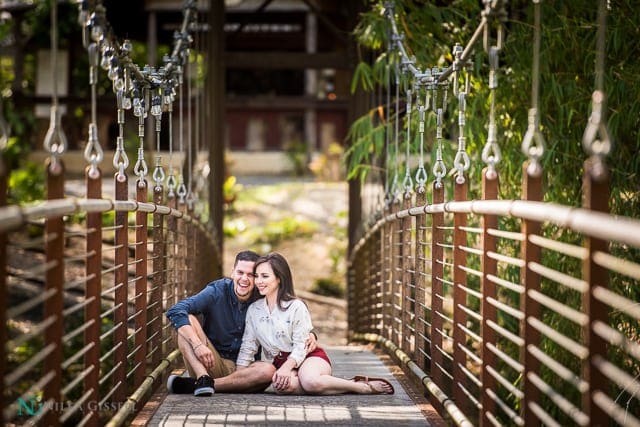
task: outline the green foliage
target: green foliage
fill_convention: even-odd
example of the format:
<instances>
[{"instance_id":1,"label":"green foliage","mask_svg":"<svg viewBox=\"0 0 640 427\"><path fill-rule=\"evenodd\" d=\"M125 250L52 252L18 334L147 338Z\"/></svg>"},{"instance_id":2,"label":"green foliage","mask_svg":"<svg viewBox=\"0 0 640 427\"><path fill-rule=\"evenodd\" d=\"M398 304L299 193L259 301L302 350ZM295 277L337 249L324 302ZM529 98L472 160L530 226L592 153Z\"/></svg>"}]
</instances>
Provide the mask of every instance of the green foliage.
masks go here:
<instances>
[{"instance_id":1,"label":"green foliage","mask_svg":"<svg viewBox=\"0 0 640 427\"><path fill-rule=\"evenodd\" d=\"M539 109L543 134L548 144L542 161L547 177L546 200L573 205L580 205L580 177L586 156L580 144L591 108L591 94L594 89L595 27L597 7L591 2L583 0L577 2L542 2L542 42ZM640 135L637 130L640 125L640 88L634 83L640 73L640 45L630 42L638 39L640 12L629 0L623 0L610 5L608 22L605 90L608 96L608 127L616 143L610 157L612 188L611 208L613 212L636 217L640 212L638 175L640 171ZM519 147L527 127L528 109L531 104L532 30L533 24L532 1L518 0L509 3L505 43L500 55L499 85L496 91L496 117L498 128L498 141L504 157L498 167L501 178L500 198L520 198L521 163L525 159ZM480 21L480 1L460 0L440 6L400 0L395 2L396 20L399 30L405 34L404 44L420 69L451 66L451 48L457 42L465 46ZM471 95L467 98L466 128L467 150L473 162L468 173L471 182L470 197L477 197L482 163L480 155L487 138L489 100L487 55L479 43L472 57ZM386 49L389 33L382 11L382 2L377 2L362 18L355 32L361 45L377 53L375 61L357 67L352 87L360 86L366 90L380 84L386 87ZM347 152L349 177L364 177L373 167L383 167L374 161L383 156L385 128L394 125L394 118L388 124L374 116L379 107L374 106L370 112L353 123L348 136L350 146ZM450 95L444 126L444 159L451 172L457 134L457 101ZM428 151L434 150L434 112L428 112L425 138ZM420 139L412 137L412 153L418 153ZM417 114L412 115L412 134L416 136ZM400 135L400 151L404 152L404 135ZM394 152L389 160L393 164Z\"/></svg>"},{"instance_id":2,"label":"green foliage","mask_svg":"<svg viewBox=\"0 0 640 427\"><path fill-rule=\"evenodd\" d=\"M223 231L226 238L234 238L247 229L247 226L245 222L242 218L238 218L234 219L228 219L224 221Z\"/></svg>"},{"instance_id":3,"label":"green foliage","mask_svg":"<svg viewBox=\"0 0 640 427\"><path fill-rule=\"evenodd\" d=\"M317 278L313 286L310 291L316 294L326 296L338 298L344 298L345 292L344 285L339 281L333 278Z\"/></svg>"},{"instance_id":4,"label":"green foliage","mask_svg":"<svg viewBox=\"0 0 640 427\"><path fill-rule=\"evenodd\" d=\"M43 199L45 194L45 179L44 172L40 164L30 161L26 161L22 168L10 171L9 180L9 192L8 199L9 203L17 204L37 201Z\"/></svg>"},{"instance_id":5,"label":"green foliage","mask_svg":"<svg viewBox=\"0 0 640 427\"><path fill-rule=\"evenodd\" d=\"M23 26L23 30L26 34L38 48L48 49L51 45L50 31L51 25L51 2L47 1L38 1L35 8L31 13L25 14L26 21ZM58 3L57 25L59 44L59 48L67 48L70 38L78 32L78 24L77 20L78 12L78 7L70 3Z\"/></svg>"},{"instance_id":6,"label":"green foliage","mask_svg":"<svg viewBox=\"0 0 640 427\"><path fill-rule=\"evenodd\" d=\"M351 141L351 145L345 153L345 155L348 160L348 178L352 179L359 176L363 181L371 170L375 158L383 151L385 140L385 128L383 124L377 124L375 118L376 109L371 111L366 115L359 118L353 123L349 130L347 138Z\"/></svg>"},{"instance_id":7,"label":"green foliage","mask_svg":"<svg viewBox=\"0 0 640 427\"><path fill-rule=\"evenodd\" d=\"M116 212L112 210L105 212L102 213L102 226L105 227L112 227L115 223L115 216Z\"/></svg>"},{"instance_id":8,"label":"green foliage","mask_svg":"<svg viewBox=\"0 0 640 427\"><path fill-rule=\"evenodd\" d=\"M595 87L595 64L597 4L589 0L541 2L542 22L539 110L541 127L547 146L542 160L545 182L544 200L571 206L581 206L581 178L586 155L581 141L592 109L591 97ZM604 88L607 98L605 119L615 146L607 159L611 182L610 208L613 213L636 218L640 218L640 102L640 86L636 83L640 70L640 11L632 0L608 2L605 81ZM505 43L501 51L495 105L498 143L503 154L498 167L501 199L520 199L522 164L525 159L520 147L527 128L531 96L533 53L533 2L526 0L508 1ZM397 0L395 4L396 22L409 55L415 55L417 68L447 67L452 64L451 49L456 42L465 46L479 23L482 3L475 0L458 0L451 2L421 2ZM387 156L385 138L388 131L393 136L394 116L386 123L386 97L373 97L379 104L352 124L348 137L350 144L347 154L350 178L363 178L374 169L381 168L383 180L393 176L396 160L404 160L406 117L403 98L400 105L399 154L391 148L386 166L379 162ZM490 102L488 58L480 42L472 53L471 92L467 99L465 137L472 168L467 172L470 200L480 197L481 153L487 138ZM361 45L374 53L376 58L357 68L351 87L376 92L381 84L385 89L392 80L391 95L395 94L394 79L387 79L387 60L396 61L395 53L386 54L389 32L382 10L382 2L375 2L370 12L364 13L355 33ZM449 172L446 200L451 200L452 168L458 134L458 103L450 92L443 125L443 159ZM576 310L581 310L582 295L546 279L542 283L542 293ZM582 341L584 331L561 315L545 309L541 315L545 323L576 341ZM543 252L543 265L576 277L581 277L581 263L575 259L555 254L548 256ZM541 343L543 351L580 375L581 361L548 338ZM620 331L635 342L640 335L638 322L620 311L612 311L609 326ZM615 346L611 346L608 359L632 377L640 376L640 364ZM637 282L613 273L609 284L613 291L634 301L640 300ZM580 405L580 394L548 369L542 369L541 377L570 401ZM609 394L624 408L624 402L633 402L625 409L634 414L640 414L639 402L633 391L613 387ZM554 240L581 245L581 236L546 225L543 233ZM435 160L435 131L433 110L426 116L425 151ZM640 260L640 251L612 244L611 253L633 260ZM548 400L542 403L562 425L574 423ZM417 114L411 114L411 153L418 154ZM501 268L499 276L517 284L521 278L518 268ZM499 325L514 333L519 334L519 323L508 316L500 316ZM499 252L518 256L520 249L518 242L500 242ZM500 294L500 300L517 307L520 296L511 291ZM499 371L516 385L523 380L504 367ZM520 349L501 342L501 349L517 359ZM517 408L517 399L505 392L499 397ZM476 290L479 284L472 277L468 285ZM518 229L512 224L501 224L502 229ZM432 163L424 166L429 171L434 167ZM477 259L468 263L475 268ZM382 108L385 114L375 114Z\"/></svg>"},{"instance_id":9,"label":"green foliage","mask_svg":"<svg viewBox=\"0 0 640 427\"><path fill-rule=\"evenodd\" d=\"M308 220L304 220L293 217L289 217L276 221L268 222L263 228L250 230L254 237L253 240L254 244L268 244L273 246L285 240L300 237L311 236L316 231L318 227L317 223Z\"/></svg>"},{"instance_id":10,"label":"green foliage","mask_svg":"<svg viewBox=\"0 0 640 427\"><path fill-rule=\"evenodd\" d=\"M243 187L241 184L237 183L237 180L235 176L228 176L223 184L223 196L225 209L229 210L233 210L233 205L239 193L242 191Z\"/></svg>"},{"instance_id":11,"label":"green foliage","mask_svg":"<svg viewBox=\"0 0 640 427\"><path fill-rule=\"evenodd\" d=\"M15 137L10 137L7 142L7 144L2 154L3 155L3 159L9 169L17 169L19 166L21 161L27 157L31 150L29 146L25 144L19 143L19 138Z\"/></svg>"},{"instance_id":12,"label":"green foliage","mask_svg":"<svg viewBox=\"0 0 640 427\"><path fill-rule=\"evenodd\" d=\"M300 176L304 175L307 169L306 167L307 155L306 145L301 142L290 142L285 145L284 150L287 157L291 163L294 169L294 173L296 176Z\"/></svg>"}]
</instances>

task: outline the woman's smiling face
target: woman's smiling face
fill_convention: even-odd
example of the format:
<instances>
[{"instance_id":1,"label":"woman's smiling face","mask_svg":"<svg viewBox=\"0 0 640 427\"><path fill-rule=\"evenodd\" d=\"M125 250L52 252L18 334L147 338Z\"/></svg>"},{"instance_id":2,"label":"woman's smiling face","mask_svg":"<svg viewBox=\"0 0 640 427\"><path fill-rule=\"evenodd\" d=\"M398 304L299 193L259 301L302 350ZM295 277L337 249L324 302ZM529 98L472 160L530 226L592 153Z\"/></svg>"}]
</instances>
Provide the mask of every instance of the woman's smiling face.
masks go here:
<instances>
[{"instance_id":1,"label":"woman's smiling face","mask_svg":"<svg viewBox=\"0 0 640 427\"><path fill-rule=\"evenodd\" d=\"M255 274L255 285L261 295L266 296L269 301L274 301L279 287L280 281L276 276L269 262L263 262L256 267Z\"/></svg>"}]
</instances>

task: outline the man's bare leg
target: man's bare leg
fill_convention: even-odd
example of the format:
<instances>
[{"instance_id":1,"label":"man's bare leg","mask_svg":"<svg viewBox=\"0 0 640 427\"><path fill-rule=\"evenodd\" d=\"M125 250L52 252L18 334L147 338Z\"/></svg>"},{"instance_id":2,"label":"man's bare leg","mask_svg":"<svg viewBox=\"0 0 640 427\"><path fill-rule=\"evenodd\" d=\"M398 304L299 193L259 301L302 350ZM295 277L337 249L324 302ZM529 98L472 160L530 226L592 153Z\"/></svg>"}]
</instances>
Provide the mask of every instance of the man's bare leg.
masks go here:
<instances>
[{"instance_id":1,"label":"man's bare leg","mask_svg":"<svg viewBox=\"0 0 640 427\"><path fill-rule=\"evenodd\" d=\"M229 393L238 392L258 392L262 391L270 384L276 369L272 363L258 361L253 363L248 368L239 369L229 375L215 379L215 388L216 392L225 392Z\"/></svg>"}]
</instances>

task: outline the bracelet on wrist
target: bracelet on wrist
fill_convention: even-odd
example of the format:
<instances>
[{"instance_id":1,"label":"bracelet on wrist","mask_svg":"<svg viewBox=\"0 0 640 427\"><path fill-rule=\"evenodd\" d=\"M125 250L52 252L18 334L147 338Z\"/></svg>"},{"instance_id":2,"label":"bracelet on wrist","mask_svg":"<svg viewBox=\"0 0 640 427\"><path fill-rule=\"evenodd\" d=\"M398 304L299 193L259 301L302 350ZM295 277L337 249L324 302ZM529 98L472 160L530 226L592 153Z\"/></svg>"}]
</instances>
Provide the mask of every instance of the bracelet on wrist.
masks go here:
<instances>
[{"instance_id":1,"label":"bracelet on wrist","mask_svg":"<svg viewBox=\"0 0 640 427\"><path fill-rule=\"evenodd\" d=\"M204 345L201 341L200 343L196 345L192 348L195 353L195 351L196 349L203 345Z\"/></svg>"}]
</instances>

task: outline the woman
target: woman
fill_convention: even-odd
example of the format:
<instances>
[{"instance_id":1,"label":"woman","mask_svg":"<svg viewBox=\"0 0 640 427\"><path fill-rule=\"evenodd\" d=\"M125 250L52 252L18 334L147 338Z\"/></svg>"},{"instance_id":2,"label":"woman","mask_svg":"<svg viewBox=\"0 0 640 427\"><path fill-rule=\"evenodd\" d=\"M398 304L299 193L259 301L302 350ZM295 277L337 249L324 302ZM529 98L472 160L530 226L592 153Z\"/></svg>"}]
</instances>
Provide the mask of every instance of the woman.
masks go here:
<instances>
[{"instance_id":1,"label":"woman","mask_svg":"<svg viewBox=\"0 0 640 427\"><path fill-rule=\"evenodd\" d=\"M247 366L252 362L257 351L262 345L262 358L266 361L272 361L276 368L272 381L275 392L283 394L316 394L329 395L346 393L369 394L394 394L394 389L386 379L357 376L350 380L332 376L332 368L328 355L319 347L307 355L305 348L305 340L312 328L310 315L304 302L295 296L290 268L285 258L277 253L272 253L257 259L254 268L255 286L264 298L255 301L247 310L245 330L237 361L238 370Z\"/></svg>"}]
</instances>

